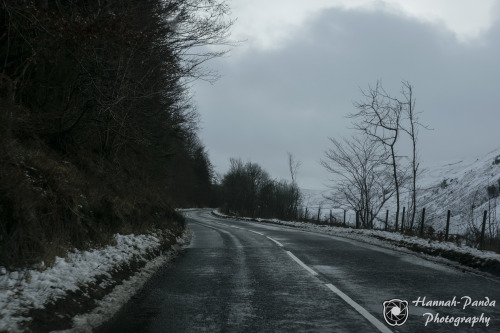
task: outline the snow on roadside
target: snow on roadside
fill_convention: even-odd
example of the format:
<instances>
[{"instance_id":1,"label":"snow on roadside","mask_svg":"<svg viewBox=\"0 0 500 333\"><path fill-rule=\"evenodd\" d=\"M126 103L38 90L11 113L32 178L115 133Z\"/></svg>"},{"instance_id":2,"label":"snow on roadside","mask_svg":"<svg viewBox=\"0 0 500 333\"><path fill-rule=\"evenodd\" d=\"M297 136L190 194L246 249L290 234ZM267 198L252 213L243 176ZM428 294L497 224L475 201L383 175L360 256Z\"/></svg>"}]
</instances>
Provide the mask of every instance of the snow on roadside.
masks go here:
<instances>
[{"instance_id":1,"label":"snow on roadside","mask_svg":"<svg viewBox=\"0 0 500 333\"><path fill-rule=\"evenodd\" d=\"M496 261L500 266L500 254L489 251L481 251L477 249L466 246L458 246L457 244L449 242L442 242L420 238L415 236L409 236L398 233L389 232L380 230L356 229L314 224L302 222L285 221L277 219L264 219L258 218L254 219L244 217L239 219L257 222L269 222L281 225L298 228L309 231L352 239L375 245L385 245L398 246L409 248L438 250L444 252L448 251L477 258L483 262L488 261ZM226 218L235 218L226 215L214 209L213 214Z\"/></svg>"},{"instance_id":2,"label":"snow on roadside","mask_svg":"<svg viewBox=\"0 0 500 333\"><path fill-rule=\"evenodd\" d=\"M97 277L106 276L105 282L110 282L112 272L122 265L136 259L146 258L149 253L161 249L161 231L143 235L114 235L117 245L109 245L103 248L86 251L75 250L69 253L66 258L57 257L53 266L43 270L27 269L20 271L7 271L4 267L0 267L0 331L17 332L22 332L21 324L31 319L26 315L30 309L43 309L47 303L64 297L68 292L77 290L83 286L97 281ZM100 306L91 313L95 313L87 317L82 316L74 320L76 326L83 322L86 327L99 325L98 317L105 320L111 311L115 311L153 274L155 270L170 259L171 251L152 260L139 272L126 281L127 287L121 286L121 291L116 287L117 295L109 295L99 302ZM185 233L183 237L176 240L181 244L187 241L189 235ZM126 289L128 294L121 293ZM109 307L104 312L103 307Z\"/></svg>"},{"instance_id":3,"label":"snow on roadside","mask_svg":"<svg viewBox=\"0 0 500 333\"><path fill-rule=\"evenodd\" d=\"M92 329L100 325L113 316L132 296L138 292L157 270L168 262L175 254L171 251L167 253L159 256L152 260L136 274L116 287L111 293L105 296L102 300L98 301L98 307L89 313L73 317L73 328L63 332L92 332ZM182 237L177 238L177 243L174 247L175 252L182 245L188 243L191 237L191 231L187 228Z\"/></svg>"}]
</instances>

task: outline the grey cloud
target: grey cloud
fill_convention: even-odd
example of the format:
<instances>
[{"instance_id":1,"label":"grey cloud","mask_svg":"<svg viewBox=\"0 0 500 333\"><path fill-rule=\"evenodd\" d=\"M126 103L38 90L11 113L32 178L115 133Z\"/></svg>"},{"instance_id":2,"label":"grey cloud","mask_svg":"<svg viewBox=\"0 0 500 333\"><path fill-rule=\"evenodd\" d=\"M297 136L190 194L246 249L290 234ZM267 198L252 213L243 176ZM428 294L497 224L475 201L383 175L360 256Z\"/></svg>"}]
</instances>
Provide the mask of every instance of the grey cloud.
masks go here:
<instances>
[{"instance_id":1,"label":"grey cloud","mask_svg":"<svg viewBox=\"0 0 500 333\"><path fill-rule=\"evenodd\" d=\"M278 50L267 51L252 49L228 58L219 59L210 64L223 74L223 78L213 86L201 83L196 85L196 98L203 121L203 138L219 171L225 172L229 157L241 157L259 163L276 178L287 178L286 151L291 151L303 162L299 175L299 183L305 187L319 187L327 181L327 176L317 163L328 146L327 136L339 137L349 135L350 122L344 116L353 110L352 102L360 97L358 87L363 88L381 78L386 89L395 94L399 92L401 79L409 80L415 87L418 109L424 112L422 117L434 130L421 133L421 147L424 163L485 153L500 146L500 114L496 99L500 86L500 50L498 38L500 28L498 23L478 40L466 45L460 44L452 33L443 27L384 12L328 9L309 19L293 33L294 38Z\"/></svg>"}]
</instances>

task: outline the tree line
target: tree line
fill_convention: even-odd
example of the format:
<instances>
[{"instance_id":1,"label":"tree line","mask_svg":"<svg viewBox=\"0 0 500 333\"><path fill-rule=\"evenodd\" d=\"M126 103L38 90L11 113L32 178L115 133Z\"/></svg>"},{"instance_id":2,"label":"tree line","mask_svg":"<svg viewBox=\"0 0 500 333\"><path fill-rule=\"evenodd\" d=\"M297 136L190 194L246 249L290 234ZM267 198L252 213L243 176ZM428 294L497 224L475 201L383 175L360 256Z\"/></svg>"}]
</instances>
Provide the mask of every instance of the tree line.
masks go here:
<instances>
[{"instance_id":1,"label":"tree line","mask_svg":"<svg viewBox=\"0 0 500 333\"><path fill-rule=\"evenodd\" d=\"M241 159L231 158L229 170L224 175L221 181L220 188L220 202L222 211L228 214L252 217L295 219L300 215L299 209L301 202L301 193L295 179L297 169L299 164L289 153L289 166L292 177L292 181L280 180L272 179L268 173L262 167L255 163L249 162L244 163Z\"/></svg>"},{"instance_id":2,"label":"tree line","mask_svg":"<svg viewBox=\"0 0 500 333\"><path fill-rule=\"evenodd\" d=\"M232 21L228 19L229 9L224 0L36 0L0 1L0 153L0 248L2 261L13 262L20 258L38 260L37 255L62 238L62 243L83 244L85 240L99 241L100 235L118 230L126 225L130 228L155 223L174 207L210 204L214 173L206 149L197 135L198 115L189 91L190 83L198 79L215 80L218 76L203 65L208 61L227 52L209 46L227 44Z\"/></svg>"}]
</instances>

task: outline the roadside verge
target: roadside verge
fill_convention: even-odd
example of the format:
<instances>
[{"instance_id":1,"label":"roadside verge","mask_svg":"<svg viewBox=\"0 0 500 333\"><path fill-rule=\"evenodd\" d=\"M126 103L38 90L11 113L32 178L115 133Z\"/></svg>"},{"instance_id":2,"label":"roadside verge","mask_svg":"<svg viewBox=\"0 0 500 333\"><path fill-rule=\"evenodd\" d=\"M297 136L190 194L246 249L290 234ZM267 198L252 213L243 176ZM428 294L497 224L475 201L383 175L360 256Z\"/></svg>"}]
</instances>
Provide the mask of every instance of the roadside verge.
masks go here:
<instances>
[{"instance_id":1,"label":"roadside verge","mask_svg":"<svg viewBox=\"0 0 500 333\"><path fill-rule=\"evenodd\" d=\"M116 313L122 305L128 301L161 266L165 264L175 256L181 246L189 241L190 233L188 229L177 231L154 230L146 234L138 235L114 235L115 244L87 251L72 251L64 258L57 258L53 266L48 268L42 267L20 271L7 271L4 267L0 268L0 332L49 331L67 330L73 332L89 332Z\"/></svg>"}]
</instances>

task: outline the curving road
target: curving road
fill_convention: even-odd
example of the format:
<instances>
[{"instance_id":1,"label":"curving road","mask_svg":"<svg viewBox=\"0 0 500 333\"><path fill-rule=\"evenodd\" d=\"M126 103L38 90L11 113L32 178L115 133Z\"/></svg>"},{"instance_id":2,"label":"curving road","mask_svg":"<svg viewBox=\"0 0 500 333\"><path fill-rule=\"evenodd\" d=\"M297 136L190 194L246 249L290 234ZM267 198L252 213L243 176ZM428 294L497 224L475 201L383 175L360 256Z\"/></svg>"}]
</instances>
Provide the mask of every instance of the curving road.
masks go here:
<instances>
[{"instance_id":1,"label":"curving road","mask_svg":"<svg viewBox=\"0 0 500 333\"><path fill-rule=\"evenodd\" d=\"M175 260L158 272L134 298L113 318L95 331L100 332L500 332L500 291L500 281L431 262L413 255L381 248L350 240L273 225L218 218L211 215L209 209L186 212L188 227L194 232L192 241ZM384 319L383 302L392 299L409 301L408 318L402 326L390 326ZM390 308L393 318L404 320L404 306L397 309Z\"/></svg>"}]
</instances>

